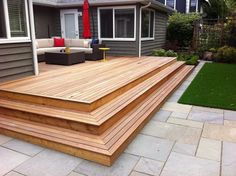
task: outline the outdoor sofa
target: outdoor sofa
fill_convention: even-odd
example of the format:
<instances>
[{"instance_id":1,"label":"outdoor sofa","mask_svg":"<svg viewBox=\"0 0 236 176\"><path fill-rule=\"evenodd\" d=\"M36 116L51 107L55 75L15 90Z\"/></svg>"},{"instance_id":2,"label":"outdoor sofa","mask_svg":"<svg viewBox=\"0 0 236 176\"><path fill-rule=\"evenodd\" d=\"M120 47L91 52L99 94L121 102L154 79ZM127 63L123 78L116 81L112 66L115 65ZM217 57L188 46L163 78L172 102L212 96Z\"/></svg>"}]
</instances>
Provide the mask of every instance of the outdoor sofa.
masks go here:
<instances>
[{"instance_id":1,"label":"outdoor sofa","mask_svg":"<svg viewBox=\"0 0 236 176\"><path fill-rule=\"evenodd\" d=\"M54 40L53 38L47 38L45 39L36 39L36 45L38 58L38 62L44 62L45 60L45 52L50 52L63 50L67 47L70 47L71 50L76 51L80 51L85 52L85 59L88 60L101 60L103 57L103 52L98 48L105 47L105 45L100 43L101 44L93 44L91 45L92 40L90 39L65 39L64 41L64 45L66 46L59 47L55 47Z\"/></svg>"}]
</instances>

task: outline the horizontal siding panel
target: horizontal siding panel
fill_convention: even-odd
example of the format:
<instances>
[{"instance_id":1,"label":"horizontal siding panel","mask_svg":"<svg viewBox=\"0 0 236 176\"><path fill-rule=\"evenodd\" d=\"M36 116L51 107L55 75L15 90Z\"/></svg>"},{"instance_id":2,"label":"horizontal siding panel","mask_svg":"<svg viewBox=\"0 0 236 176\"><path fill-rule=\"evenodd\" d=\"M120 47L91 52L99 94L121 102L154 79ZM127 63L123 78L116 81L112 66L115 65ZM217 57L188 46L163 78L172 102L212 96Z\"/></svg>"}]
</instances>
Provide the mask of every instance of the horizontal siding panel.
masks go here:
<instances>
[{"instance_id":1,"label":"horizontal siding panel","mask_svg":"<svg viewBox=\"0 0 236 176\"><path fill-rule=\"evenodd\" d=\"M32 66L33 62L32 59L24 59L26 60L21 60L10 62L0 63L0 70L15 68L25 66Z\"/></svg>"},{"instance_id":2,"label":"horizontal siding panel","mask_svg":"<svg viewBox=\"0 0 236 176\"><path fill-rule=\"evenodd\" d=\"M155 49L163 47L165 45L166 37L167 22L168 16L167 14L161 13L158 11L156 11L155 20L155 38L154 40L146 41L142 41L142 55L151 55L152 51Z\"/></svg>"},{"instance_id":3,"label":"horizontal siding panel","mask_svg":"<svg viewBox=\"0 0 236 176\"><path fill-rule=\"evenodd\" d=\"M24 53L31 53L32 51L32 49L28 47L20 47L18 48L8 48L0 49L0 56L6 55L10 55Z\"/></svg>"},{"instance_id":4,"label":"horizontal siding panel","mask_svg":"<svg viewBox=\"0 0 236 176\"><path fill-rule=\"evenodd\" d=\"M32 61L32 53L19 53L21 54L13 55L9 55L6 57L5 55L1 56L0 57L0 64L6 62L16 61L20 60L31 59Z\"/></svg>"},{"instance_id":5,"label":"horizontal siding panel","mask_svg":"<svg viewBox=\"0 0 236 176\"><path fill-rule=\"evenodd\" d=\"M21 73L14 75L12 75L0 78L0 83L3 83L4 82L13 80L22 78L28 76L30 76L34 73L31 71L27 72Z\"/></svg>"},{"instance_id":6,"label":"horizontal siding panel","mask_svg":"<svg viewBox=\"0 0 236 176\"><path fill-rule=\"evenodd\" d=\"M26 72L33 72L33 67L31 66L23 66L21 67L12 68L10 69L0 70L0 80L3 76L4 77L12 75L20 74Z\"/></svg>"},{"instance_id":7,"label":"horizontal siding panel","mask_svg":"<svg viewBox=\"0 0 236 176\"><path fill-rule=\"evenodd\" d=\"M105 46L110 48L110 51L106 52L110 55L137 55L136 44L136 42L128 41L124 42L126 41L103 41L103 43L107 45Z\"/></svg>"},{"instance_id":8,"label":"horizontal siding panel","mask_svg":"<svg viewBox=\"0 0 236 176\"><path fill-rule=\"evenodd\" d=\"M25 75L33 75L34 68L33 65L32 50L31 43L13 43L9 44L1 44L0 47L0 82L1 82L14 79L19 77L23 77Z\"/></svg>"},{"instance_id":9,"label":"horizontal siding panel","mask_svg":"<svg viewBox=\"0 0 236 176\"><path fill-rule=\"evenodd\" d=\"M16 48L23 47L31 47L31 43L16 43L18 44L14 43L16 44L12 43L14 44L0 44L0 49Z\"/></svg>"}]
</instances>

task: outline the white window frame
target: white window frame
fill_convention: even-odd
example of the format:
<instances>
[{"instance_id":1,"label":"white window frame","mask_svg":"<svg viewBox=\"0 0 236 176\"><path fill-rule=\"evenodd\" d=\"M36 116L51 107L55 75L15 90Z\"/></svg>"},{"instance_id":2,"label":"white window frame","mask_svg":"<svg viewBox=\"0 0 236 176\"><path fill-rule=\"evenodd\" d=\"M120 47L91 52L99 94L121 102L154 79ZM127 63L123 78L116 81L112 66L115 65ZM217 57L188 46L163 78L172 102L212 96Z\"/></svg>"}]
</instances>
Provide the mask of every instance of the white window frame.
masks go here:
<instances>
[{"instance_id":1,"label":"white window frame","mask_svg":"<svg viewBox=\"0 0 236 176\"><path fill-rule=\"evenodd\" d=\"M178 0L174 0L174 10L176 10L176 1ZM165 4L167 7L167 0L165 0ZM168 7L169 7L169 6L168 5Z\"/></svg>"},{"instance_id":2,"label":"white window frame","mask_svg":"<svg viewBox=\"0 0 236 176\"><path fill-rule=\"evenodd\" d=\"M155 40L155 23L156 19L155 21L155 14L156 16L155 12L156 14L155 10L151 9L147 8L149 9L142 9L141 13L144 11L149 11L150 15L151 14L150 11L154 12L153 25L153 37L141 37L141 41ZM149 34L150 32L150 27L151 23L150 25L151 18L151 15L149 17ZM141 22L142 24L142 14L140 14ZM142 26L141 29L142 30ZM142 31L141 32L142 35Z\"/></svg>"},{"instance_id":3,"label":"white window frame","mask_svg":"<svg viewBox=\"0 0 236 176\"><path fill-rule=\"evenodd\" d=\"M10 23L9 19L8 6L7 0L3 0L3 6L5 21L6 34L6 38L0 38L0 43L16 43L27 42L31 42L30 33L29 21L28 8L28 4L27 0L24 0L25 6L26 23L27 32L27 36L25 37L11 37Z\"/></svg>"},{"instance_id":4,"label":"white window frame","mask_svg":"<svg viewBox=\"0 0 236 176\"><path fill-rule=\"evenodd\" d=\"M97 16L98 20L98 36L99 40L114 41L136 41L136 13L137 9L136 11L136 6L111 6L107 7L99 7L97 10L98 18ZM119 10L122 9L120 10L125 9L134 9L134 37L132 38L116 38L115 35L115 10ZM101 23L100 16L100 10L104 10L102 9L112 9L113 15L113 37L111 38L101 38L101 25L100 21Z\"/></svg>"}]
</instances>

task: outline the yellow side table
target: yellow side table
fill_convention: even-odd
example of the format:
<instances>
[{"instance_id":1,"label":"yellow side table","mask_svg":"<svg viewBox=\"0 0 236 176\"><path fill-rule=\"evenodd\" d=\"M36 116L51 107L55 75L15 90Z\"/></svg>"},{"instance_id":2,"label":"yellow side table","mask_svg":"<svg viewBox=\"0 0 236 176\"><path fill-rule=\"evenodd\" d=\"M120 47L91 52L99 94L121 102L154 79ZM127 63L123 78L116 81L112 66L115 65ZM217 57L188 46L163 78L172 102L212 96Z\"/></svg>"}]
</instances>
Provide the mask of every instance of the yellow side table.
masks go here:
<instances>
[{"instance_id":1,"label":"yellow side table","mask_svg":"<svg viewBox=\"0 0 236 176\"><path fill-rule=\"evenodd\" d=\"M109 51L111 49L109 48L100 48L98 49L103 51L103 60L101 61L105 62L109 60L106 59L106 51Z\"/></svg>"}]
</instances>

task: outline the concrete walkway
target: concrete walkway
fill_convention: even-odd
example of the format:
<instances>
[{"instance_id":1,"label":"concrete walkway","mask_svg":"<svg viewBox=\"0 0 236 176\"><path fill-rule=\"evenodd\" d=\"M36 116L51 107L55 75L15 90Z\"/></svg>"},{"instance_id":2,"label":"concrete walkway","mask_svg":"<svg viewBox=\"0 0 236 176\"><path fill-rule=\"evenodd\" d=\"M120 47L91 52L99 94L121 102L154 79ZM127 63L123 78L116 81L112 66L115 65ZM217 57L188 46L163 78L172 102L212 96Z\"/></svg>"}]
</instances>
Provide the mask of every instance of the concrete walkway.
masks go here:
<instances>
[{"instance_id":1,"label":"concrete walkway","mask_svg":"<svg viewBox=\"0 0 236 176\"><path fill-rule=\"evenodd\" d=\"M4 175L9 176L20 176L24 175L29 176L97 176L158 176L236 176L236 111L231 111L178 104L177 101L201 68L205 62L201 62L190 76L169 99L160 110L145 127L115 163L112 167L107 167L78 158L44 148L21 141L0 135L0 176Z\"/></svg>"}]
</instances>

